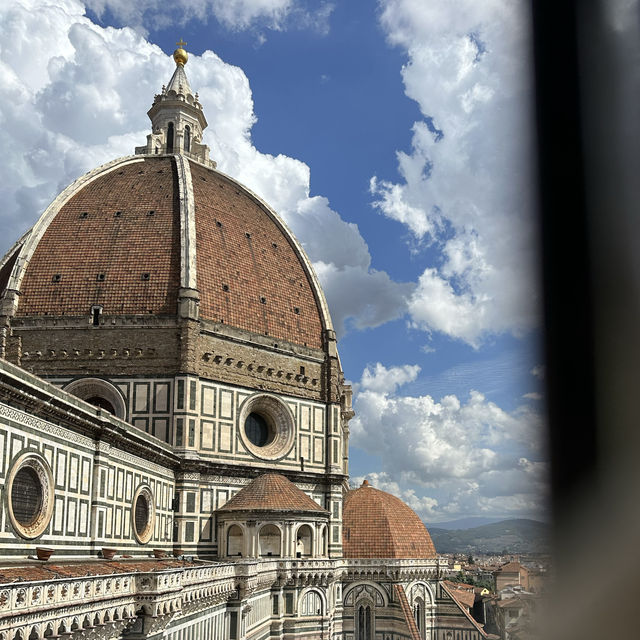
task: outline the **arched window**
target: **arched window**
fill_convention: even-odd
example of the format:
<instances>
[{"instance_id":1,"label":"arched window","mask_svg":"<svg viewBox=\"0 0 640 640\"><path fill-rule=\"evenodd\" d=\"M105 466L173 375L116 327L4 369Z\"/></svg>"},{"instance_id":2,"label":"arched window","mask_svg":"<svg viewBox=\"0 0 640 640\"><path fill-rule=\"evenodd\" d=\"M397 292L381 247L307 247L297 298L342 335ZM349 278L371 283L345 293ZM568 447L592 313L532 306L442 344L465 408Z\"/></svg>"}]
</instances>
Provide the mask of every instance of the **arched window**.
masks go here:
<instances>
[{"instance_id":1,"label":"arched window","mask_svg":"<svg viewBox=\"0 0 640 640\"><path fill-rule=\"evenodd\" d=\"M280 529L274 525L270 524L261 528L259 534L259 556L270 556L279 557L281 554L281 536Z\"/></svg>"},{"instance_id":2,"label":"arched window","mask_svg":"<svg viewBox=\"0 0 640 640\"><path fill-rule=\"evenodd\" d=\"M308 591L303 597L300 606L299 612L301 616L318 616L322 615L322 602L320 594L315 591Z\"/></svg>"},{"instance_id":3,"label":"arched window","mask_svg":"<svg viewBox=\"0 0 640 640\"><path fill-rule=\"evenodd\" d=\"M240 556L243 554L244 538L243 531L239 525L232 525L227 532L227 556Z\"/></svg>"},{"instance_id":4,"label":"arched window","mask_svg":"<svg viewBox=\"0 0 640 640\"><path fill-rule=\"evenodd\" d=\"M417 598L414 604L414 616L418 630L422 636L424 628L424 622L425 618L424 611L425 613L424 604L421 598Z\"/></svg>"},{"instance_id":5,"label":"arched window","mask_svg":"<svg viewBox=\"0 0 640 640\"><path fill-rule=\"evenodd\" d=\"M244 401L238 413L238 430L243 445L250 453L259 458L269 460L276 460L281 458L289 452L293 446L295 437L294 418L290 408L278 398L267 394L255 394Z\"/></svg>"},{"instance_id":6,"label":"arched window","mask_svg":"<svg viewBox=\"0 0 640 640\"><path fill-rule=\"evenodd\" d=\"M134 535L140 544L145 544L152 539L155 519L155 502L154 497L149 487L145 485L141 485L136 489L132 503L131 514Z\"/></svg>"},{"instance_id":7,"label":"arched window","mask_svg":"<svg viewBox=\"0 0 640 640\"><path fill-rule=\"evenodd\" d=\"M27 451L18 457L9 472L6 485L8 504L8 514L13 527L21 537L28 539L36 538L46 530L52 517L54 493L52 472L46 460L34 452Z\"/></svg>"},{"instance_id":8,"label":"arched window","mask_svg":"<svg viewBox=\"0 0 640 640\"><path fill-rule=\"evenodd\" d=\"M296 557L299 553L301 557L308 557L312 556L313 542L312 528L308 525L303 525L298 528L296 536Z\"/></svg>"},{"instance_id":9,"label":"arched window","mask_svg":"<svg viewBox=\"0 0 640 640\"><path fill-rule=\"evenodd\" d=\"M189 126L187 125L184 130L184 151L186 152L190 152L191 140L191 131Z\"/></svg>"},{"instance_id":10,"label":"arched window","mask_svg":"<svg viewBox=\"0 0 640 640\"><path fill-rule=\"evenodd\" d=\"M172 153L174 144L174 125L171 121L168 125L167 134L167 141L166 145L168 153Z\"/></svg>"},{"instance_id":11,"label":"arched window","mask_svg":"<svg viewBox=\"0 0 640 640\"><path fill-rule=\"evenodd\" d=\"M95 406L103 409L122 419L126 419L126 406L121 392L112 384L108 381L96 378L82 378L73 381L64 387L66 391Z\"/></svg>"},{"instance_id":12,"label":"arched window","mask_svg":"<svg viewBox=\"0 0 640 640\"><path fill-rule=\"evenodd\" d=\"M356 619L356 640L373 640L372 625L372 612L371 607L368 603L367 605L361 605L357 608Z\"/></svg>"}]
</instances>

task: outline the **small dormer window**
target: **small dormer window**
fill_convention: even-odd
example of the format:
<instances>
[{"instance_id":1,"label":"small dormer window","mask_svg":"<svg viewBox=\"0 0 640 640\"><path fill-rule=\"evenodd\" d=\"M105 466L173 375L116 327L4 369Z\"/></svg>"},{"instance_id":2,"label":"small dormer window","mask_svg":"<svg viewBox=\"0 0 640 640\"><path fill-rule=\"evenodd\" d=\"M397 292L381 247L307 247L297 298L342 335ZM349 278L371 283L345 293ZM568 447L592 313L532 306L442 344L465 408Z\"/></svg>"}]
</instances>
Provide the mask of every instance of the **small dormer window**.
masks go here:
<instances>
[{"instance_id":1,"label":"small dormer window","mask_svg":"<svg viewBox=\"0 0 640 640\"><path fill-rule=\"evenodd\" d=\"M100 318L102 314L102 310L103 310L102 306L96 305L91 306L91 318L93 326L100 326Z\"/></svg>"},{"instance_id":2,"label":"small dormer window","mask_svg":"<svg viewBox=\"0 0 640 640\"><path fill-rule=\"evenodd\" d=\"M187 125L184 130L184 151L186 152L190 152L191 140L191 131L189 126Z\"/></svg>"}]
</instances>

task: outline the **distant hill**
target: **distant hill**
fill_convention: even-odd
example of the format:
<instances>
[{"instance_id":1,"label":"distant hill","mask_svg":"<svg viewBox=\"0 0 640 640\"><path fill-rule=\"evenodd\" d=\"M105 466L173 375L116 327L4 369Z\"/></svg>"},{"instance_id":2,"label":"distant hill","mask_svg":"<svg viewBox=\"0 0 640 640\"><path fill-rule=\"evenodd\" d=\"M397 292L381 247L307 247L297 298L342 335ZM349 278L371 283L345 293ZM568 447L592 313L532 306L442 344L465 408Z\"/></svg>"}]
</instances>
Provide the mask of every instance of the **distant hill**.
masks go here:
<instances>
[{"instance_id":1,"label":"distant hill","mask_svg":"<svg viewBox=\"0 0 640 640\"><path fill-rule=\"evenodd\" d=\"M550 524L528 519L513 519L482 525L467 529L447 529L435 527L428 528L437 551L441 553L474 553L499 554L505 551L509 553L547 553L550 549Z\"/></svg>"},{"instance_id":2,"label":"distant hill","mask_svg":"<svg viewBox=\"0 0 640 640\"><path fill-rule=\"evenodd\" d=\"M500 522L504 521L504 517L492 517L470 516L472 517L463 518L450 521L429 524L425 523L429 531L433 528L452 530L467 529L474 527L479 527L483 525Z\"/></svg>"}]
</instances>

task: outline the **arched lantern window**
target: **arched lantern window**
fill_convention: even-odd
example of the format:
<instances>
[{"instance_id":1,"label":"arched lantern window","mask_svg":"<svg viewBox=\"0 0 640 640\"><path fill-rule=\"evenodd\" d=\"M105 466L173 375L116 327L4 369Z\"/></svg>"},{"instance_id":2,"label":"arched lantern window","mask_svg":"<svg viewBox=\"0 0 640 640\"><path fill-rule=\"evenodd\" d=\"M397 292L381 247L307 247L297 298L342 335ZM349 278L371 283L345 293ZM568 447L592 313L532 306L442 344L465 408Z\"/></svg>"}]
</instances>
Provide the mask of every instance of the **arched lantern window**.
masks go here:
<instances>
[{"instance_id":1,"label":"arched lantern window","mask_svg":"<svg viewBox=\"0 0 640 640\"><path fill-rule=\"evenodd\" d=\"M190 152L191 142L191 131L189 126L187 125L184 130L184 151L186 152Z\"/></svg>"},{"instance_id":2,"label":"arched lantern window","mask_svg":"<svg viewBox=\"0 0 640 640\"><path fill-rule=\"evenodd\" d=\"M172 153L174 145L174 125L171 121L168 125L167 134L167 140L166 145L167 149L167 153Z\"/></svg>"}]
</instances>

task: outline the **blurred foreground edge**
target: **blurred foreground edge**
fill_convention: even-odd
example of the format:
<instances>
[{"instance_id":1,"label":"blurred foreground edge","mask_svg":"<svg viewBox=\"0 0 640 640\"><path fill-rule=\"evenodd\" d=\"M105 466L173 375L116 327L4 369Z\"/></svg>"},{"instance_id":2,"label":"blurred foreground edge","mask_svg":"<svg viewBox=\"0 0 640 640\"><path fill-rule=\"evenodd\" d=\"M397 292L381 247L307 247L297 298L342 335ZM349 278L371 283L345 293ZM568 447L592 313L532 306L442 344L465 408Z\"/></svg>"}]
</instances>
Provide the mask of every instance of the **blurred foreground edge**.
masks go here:
<instances>
[{"instance_id":1,"label":"blurred foreground edge","mask_svg":"<svg viewBox=\"0 0 640 640\"><path fill-rule=\"evenodd\" d=\"M640 18L635 0L584 1L536 0L531 2L535 70L539 203L541 229L549 437L552 466L552 510L555 527L556 583L548 614L540 617L541 637L546 639L634 637L636 603L640 590L637 574L639 568L640 510L637 497L640 489L640 337L640 172L639 97L640 59L638 52Z\"/></svg>"}]
</instances>

